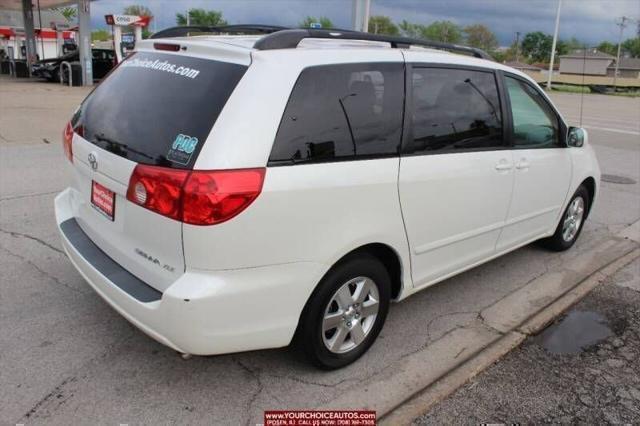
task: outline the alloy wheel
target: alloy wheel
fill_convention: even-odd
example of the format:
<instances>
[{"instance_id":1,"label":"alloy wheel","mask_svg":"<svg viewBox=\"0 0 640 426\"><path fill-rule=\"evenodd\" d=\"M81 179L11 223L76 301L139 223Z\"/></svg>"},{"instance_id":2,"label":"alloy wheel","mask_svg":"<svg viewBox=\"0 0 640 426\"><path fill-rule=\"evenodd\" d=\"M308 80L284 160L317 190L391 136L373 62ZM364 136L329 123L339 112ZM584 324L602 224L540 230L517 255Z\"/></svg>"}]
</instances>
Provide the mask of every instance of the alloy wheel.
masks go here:
<instances>
[{"instance_id":1,"label":"alloy wheel","mask_svg":"<svg viewBox=\"0 0 640 426\"><path fill-rule=\"evenodd\" d=\"M341 286L333 295L325 309L322 325L323 342L328 350L334 353L346 353L356 348L364 341L373 328L379 309L379 295L377 286L373 280L367 277L360 276L352 279Z\"/></svg>"},{"instance_id":2,"label":"alloy wheel","mask_svg":"<svg viewBox=\"0 0 640 426\"><path fill-rule=\"evenodd\" d=\"M574 198L568 208L563 222L562 235L564 241L569 242L575 238L581 226L584 214L584 199L579 196Z\"/></svg>"}]
</instances>

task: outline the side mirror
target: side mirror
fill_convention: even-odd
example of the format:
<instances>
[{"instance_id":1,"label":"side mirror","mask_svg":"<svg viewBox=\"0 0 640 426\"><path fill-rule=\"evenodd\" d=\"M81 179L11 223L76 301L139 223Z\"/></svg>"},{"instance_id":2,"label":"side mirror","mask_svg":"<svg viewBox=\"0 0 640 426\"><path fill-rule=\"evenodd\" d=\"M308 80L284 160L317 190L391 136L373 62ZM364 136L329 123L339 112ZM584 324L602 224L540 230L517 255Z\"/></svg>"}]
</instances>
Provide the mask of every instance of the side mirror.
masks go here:
<instances>
[{"instance_id":1,"label":"side mirror","mask_svg":"<svg viewBox=\"0 0 640 426\"><path fill-rule=\"evenodd\" d=\"M574 147L582 147L584 144L587 137L586 130L576 127L570 127L568 134L568 139L567 141L569 146Z\"/></svg>"}]
</instances>

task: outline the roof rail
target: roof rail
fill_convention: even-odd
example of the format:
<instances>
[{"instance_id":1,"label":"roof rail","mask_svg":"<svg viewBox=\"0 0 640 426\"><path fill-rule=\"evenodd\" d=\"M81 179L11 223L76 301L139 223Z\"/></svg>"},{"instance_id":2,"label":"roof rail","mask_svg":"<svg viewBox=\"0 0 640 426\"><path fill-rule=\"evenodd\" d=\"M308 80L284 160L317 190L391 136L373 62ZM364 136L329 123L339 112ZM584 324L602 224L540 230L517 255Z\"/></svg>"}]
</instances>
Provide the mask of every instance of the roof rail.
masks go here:
<instances>
[{"instance_id":1,"label":"roof rail","mask_svg":"<svg viewBox=\"0 0 640 426\"><path fill-rule=\"evenodd\" d=\"M314 29L287 29L273 32L260 39L254 44L254 48L260 50L267 50L296 48L301 41L308 38L323 39L354 40L358 40L384 42L390 43L392 48L405 48L413 45L450 51L469 54L475 57L490 60L494 60L491 56L481 49L453 44L426 40L366 33L355 31L345 31Z\"/></svg>"},{"instance_id":2,"label":"roof rail","mask_svg":"<svg viewBox=\"0 0 640 426\"><path fill-rule=\"evenodd\" d=\"M159 31L153 34L149 37L150 39L167 38L188 36L191 33L217 33L221 34L225 33L230 34L249 34L253 35L260 34L268 34L279 31L286 30L286 27L255 24L241 24L237 25L213 26L200 25L180 26L167 28Z\"/></svg>"}]
</instances>

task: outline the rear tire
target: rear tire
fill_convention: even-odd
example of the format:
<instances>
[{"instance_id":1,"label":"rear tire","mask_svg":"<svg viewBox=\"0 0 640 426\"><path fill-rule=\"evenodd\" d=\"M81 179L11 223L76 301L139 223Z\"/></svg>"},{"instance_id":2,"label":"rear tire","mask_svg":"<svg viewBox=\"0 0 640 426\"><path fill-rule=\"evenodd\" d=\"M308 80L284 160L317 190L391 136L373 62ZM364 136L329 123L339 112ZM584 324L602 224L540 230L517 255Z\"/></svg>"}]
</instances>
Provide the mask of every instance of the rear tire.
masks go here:
<instances>
[{"instance_id":1,"label":"rear tire","mask_svg":"<svg viewBox=\"0 0 640 426\"><path fill-rule=\"evenodd\" d=\"M360 254L348 258L335 265L323 278L305 306L296 335L296 344L306 356L309 361L319 368L329 370L343 367L355 361L367 351L376 339L384 324L388 310L391 291L391 281L388 271L378 259L368 254Z\"/></svg>"},{"instance_id":2,"label":"rear tire","mask_svg":"<svg viewBox=\"0 0 640 426\"><path fill-rule=\"evenodd\" d=\"M585 186L581 185L573 195L564 212L553 236L545 239L541 240L542 245L551 250L556 251L565 251L572 247L579 236L585 221L590 204L590 198L589 193Z\"/></svg>"}]
</instances>

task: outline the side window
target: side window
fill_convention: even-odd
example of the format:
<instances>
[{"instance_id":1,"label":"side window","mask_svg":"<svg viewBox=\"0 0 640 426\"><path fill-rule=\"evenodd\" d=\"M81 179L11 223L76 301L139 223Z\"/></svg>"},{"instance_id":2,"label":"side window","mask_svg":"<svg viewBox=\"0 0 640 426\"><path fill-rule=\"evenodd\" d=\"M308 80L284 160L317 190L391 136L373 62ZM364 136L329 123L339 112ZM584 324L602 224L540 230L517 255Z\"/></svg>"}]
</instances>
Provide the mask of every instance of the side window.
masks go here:
<instances>
[{"instance_id":1,"label":"side window","mask_svg":"<svg viewBox=\"0 0 640 426\"><path fill-rule=\"evenodd\" d=\"M412 77L413 129L412 152L440 152L470 149L487 149L504 147L500 104L495 77L492 72L437 68L414 68Z\"/></svg>"},{"instance_id":2,"label":"side window","mask_svg":"<svg viewBox=\"0 0 640 426\"><path fill-rule=\"evenodd\" d=\"M514 144L517 147L540 148L549 148L559 146L559 125L557 117L551 108L538 91L526 83L510 77L506 77L506 85L510 100L513 118Z\"/></svg>"},{"instance_id":3,"label":"side window","mask_svg":"<svg viewBox=\"0 0 640 426\"><path fill-rule=\"evenodd\" d=\"M270 164L289 163L333 161L362 157L371 157L397 154L401 136L404 90L403 64L353 64L312 67L304 70L296 83L284 112L270 156Z\"/></svg>"}]
</instances>

